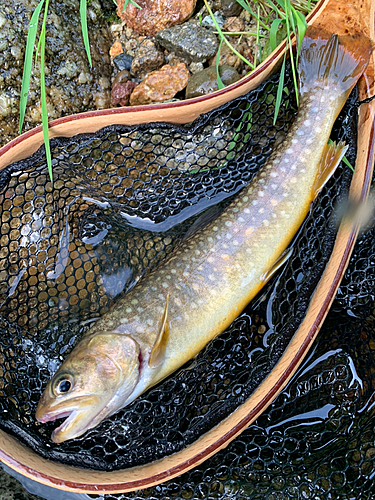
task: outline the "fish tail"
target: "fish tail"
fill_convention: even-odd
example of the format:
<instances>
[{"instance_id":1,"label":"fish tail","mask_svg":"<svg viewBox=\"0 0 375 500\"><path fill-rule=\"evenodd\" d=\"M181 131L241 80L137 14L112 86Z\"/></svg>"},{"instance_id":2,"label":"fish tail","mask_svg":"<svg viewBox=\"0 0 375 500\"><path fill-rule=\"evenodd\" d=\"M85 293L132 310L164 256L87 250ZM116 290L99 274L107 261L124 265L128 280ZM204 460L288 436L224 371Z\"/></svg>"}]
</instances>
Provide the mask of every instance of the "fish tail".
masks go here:
<instances>
[{"instance_id":1,"label":"fish tail","mask_svg":"<svg viewBox=\"0 0 375 500\"><path fill-rule=\"evenodd\" d=\"M361 34L340 36L331 34L320 27L308 26L301 48L299 63L299 79L301 96L318 88L322 88L322 84L334 88L336 95L343 94L343 98L346 98L368 65L373 48L372 43L369 38Z\"/></svg>"}]
</instances>

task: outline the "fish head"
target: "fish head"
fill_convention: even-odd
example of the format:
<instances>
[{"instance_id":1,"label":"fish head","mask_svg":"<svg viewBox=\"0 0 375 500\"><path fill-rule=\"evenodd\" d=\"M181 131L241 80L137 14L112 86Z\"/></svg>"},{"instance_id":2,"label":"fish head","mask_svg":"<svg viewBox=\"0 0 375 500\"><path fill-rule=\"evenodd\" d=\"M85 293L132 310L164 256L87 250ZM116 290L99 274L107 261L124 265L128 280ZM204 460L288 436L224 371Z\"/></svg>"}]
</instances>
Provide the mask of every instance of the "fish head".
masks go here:
<instances>
[{"instance_id":1,"label":"fish head","mask_svg":"<svg viewBox=\"0 0 375 500\"><path fill-rule=\"evenodd\" d=\"M38 405L36 412L36 419L43 423L63 418L67 419L52 432L52 440L57 443L78 437L121 408L132 393L138 382L139 378L141 354L139 344L130 336L110 332L86 337L76 346L47 384Z\"/></svg>"}]
</instances>

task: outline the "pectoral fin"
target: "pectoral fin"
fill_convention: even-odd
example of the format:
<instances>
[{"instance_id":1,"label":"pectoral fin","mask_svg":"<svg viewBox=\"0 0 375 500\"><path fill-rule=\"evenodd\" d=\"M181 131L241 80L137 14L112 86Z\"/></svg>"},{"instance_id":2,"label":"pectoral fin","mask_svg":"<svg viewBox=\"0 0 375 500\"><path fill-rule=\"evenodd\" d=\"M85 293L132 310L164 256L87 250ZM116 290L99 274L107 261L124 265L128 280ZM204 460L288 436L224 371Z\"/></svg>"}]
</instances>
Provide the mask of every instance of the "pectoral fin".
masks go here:
<instances>
[{"instance_id":1,"label":"pectoral fin","mask_svg":"<svg viewBox=\"0 0 375 500\"><path fill-rule=\"evenodd\" d=\"M319 173L318 174L313 187L313 193L314 199L319 193L334 173L337 167L340 163L346 152L348 148L345 143L340 141L336 146L336 142L332 142L326 145L323 151Z\"/></svg>"},{"instance_id":2,"label":"pectoral fin","mask_svg":"<svg viewBox=\"0 0 375 500\"><path fill-rule=\"evenodd\" d=\"M169 326L167 321L168 313L169 295L167 295L166 301L164 309L159 325L158 332L154 346L153 346L148 364L153 368L160 364L164 361L166 346L168 341L169 333Z\"/></svg>"}]
</instances>

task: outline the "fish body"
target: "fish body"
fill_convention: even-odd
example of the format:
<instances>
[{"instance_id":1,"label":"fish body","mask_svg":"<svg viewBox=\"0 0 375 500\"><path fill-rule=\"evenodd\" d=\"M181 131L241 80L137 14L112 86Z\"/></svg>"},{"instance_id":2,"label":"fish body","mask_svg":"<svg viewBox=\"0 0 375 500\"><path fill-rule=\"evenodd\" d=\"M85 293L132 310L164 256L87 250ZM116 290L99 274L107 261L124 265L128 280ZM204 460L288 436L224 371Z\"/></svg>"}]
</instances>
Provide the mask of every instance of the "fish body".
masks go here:
<instances>
[{"instance_id":1,"label":"fish body","mask_svg":"<svg viewBox=\"0 0 375 500\"><path fill-rule=\"evenodd\" d=\"M43 422L67 416L67 420L53 432L52 439L57 442L76 437L132 401L147 389L166 377L194 356L213 338L226 329L264 285L272 271L279 264L284 252L306 216L313 200L335 170L346 150L343 144L327 146L333 124L353 87L368 63L372 44L365 38L346 37L342 43L335 37L310 27L302 45L299 68L300 80L300 106L298 114L284 142L276 146L269 160L220 216L181 245L166 262L138 284L92 327L64 362L48 384L37 409L36 418Z\"/></svg>"}]
</instances>

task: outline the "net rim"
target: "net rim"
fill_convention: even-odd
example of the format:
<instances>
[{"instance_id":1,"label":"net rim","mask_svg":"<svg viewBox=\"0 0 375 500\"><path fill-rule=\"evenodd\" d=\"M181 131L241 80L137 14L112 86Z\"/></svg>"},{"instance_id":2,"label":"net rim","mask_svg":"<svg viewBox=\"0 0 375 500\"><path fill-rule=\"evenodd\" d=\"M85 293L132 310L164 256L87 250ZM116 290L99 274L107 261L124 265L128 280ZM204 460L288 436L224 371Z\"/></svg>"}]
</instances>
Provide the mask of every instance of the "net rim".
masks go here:
<instances>
[{"instance_id":1,"label":"net rim","mask_svg":"<svg viewBox=\"0 0 375 500\"><path fill-rule=\"evenodd\" d=\"M298 366L318 332L346 268L355 242L358 229L354 224L350 228L340 226L339 234L343 232L343 241L339 242L338 255L334 251L322 276L321 282L313 296L318 296L320 307L316 304L317 312L312 315L316 318L307 332L306 341L296 352L295 364L290 364L285 371L285 377L279 380L279 390L270 392L263 398L255 409L259 411L239 420L238 424L227 431L222 428L237 411L210 432L219 436L218 440L209 446L204 445L200 453L178 465L172 465L177 456L191 449L208 436L209 432L186 449L174 455L143 466L110 473L86 470L60 464L43 459L3 431L0 432L0 460L16 471L36 481L64 490L85 493L120 493L150 487L177 476L199 464L224 447L250 424L271 402L283 388ZM360 107L359 134L361 141L356 162L356 174L352 182L350 194L360 201L364 201L367 196L371 178L374 152L375 122L375 102ZM11 151L13 147L22 143L30 137L28 133L14 141L0 151L0 160L4 160L4 153ZM333 260L336 266L332 276L327 279L327 268ZM289 351L289 346L284 355L270 375L274 373ZM323 299L320 288L322 283L326 293ZM264 80L269 75L269 71L264 71ZM254 395L238 409L242 409ZM111 115L110 110L105 110L104 114ZM305 318L298 331L304 327ZM162 471L161 463L167 466ZM34 134L41 131L39 126ZM326 5L329 0L318 5ZM90 119L96 114L91 112ZM70 121L75 119L69 116ZM231 95L228 100L233 99Z\"/></svg>"}]
</instances>

